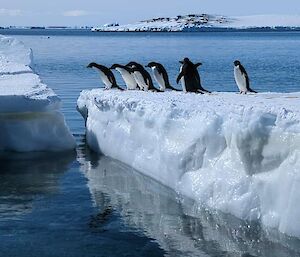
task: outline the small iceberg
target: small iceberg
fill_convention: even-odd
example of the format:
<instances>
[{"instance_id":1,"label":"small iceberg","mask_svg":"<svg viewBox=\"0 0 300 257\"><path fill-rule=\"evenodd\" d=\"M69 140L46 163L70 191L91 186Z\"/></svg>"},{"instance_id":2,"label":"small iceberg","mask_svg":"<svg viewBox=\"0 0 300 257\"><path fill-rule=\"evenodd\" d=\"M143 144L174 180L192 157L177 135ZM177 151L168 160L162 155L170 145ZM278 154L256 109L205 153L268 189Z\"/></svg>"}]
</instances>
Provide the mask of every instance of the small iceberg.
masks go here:
<instances>
[{"instance_id":1,"label":"small iceberg","mask_svg":"<svg viewBox=\"0 0 300 257\"><path fill-rule=\"evenodd\" d=\"M20 152L39 151L59 151L75 149L75 141L66 124L63 116L60 110L61 103L59 98L52 90L42 83L38 75L34 73L30 66L32 62L32 51L21 42L15 39L8 37L0 36L0 151L16 151Z\"/></svg>"},{"instance_id":2,"label":"small iceberg","mask_svg":"<svg viewBox=\"0 0 300 257\"><path fill-rule=\"evenodd\" d=\"M300 93L266 93L243 95L232 93L217 93L201 95L179 92L154 93L148 92L93 89L94 90L83 90L77 102L78 109L86 121L86 130L87 142L92 149L118 160L153 178L167 186L209 208L231 214L243 220L257 221L267 228L271 228L291 236L300 237L300 208L298 204L300 197L300 139Z\"/></svg>"}]
</instances>

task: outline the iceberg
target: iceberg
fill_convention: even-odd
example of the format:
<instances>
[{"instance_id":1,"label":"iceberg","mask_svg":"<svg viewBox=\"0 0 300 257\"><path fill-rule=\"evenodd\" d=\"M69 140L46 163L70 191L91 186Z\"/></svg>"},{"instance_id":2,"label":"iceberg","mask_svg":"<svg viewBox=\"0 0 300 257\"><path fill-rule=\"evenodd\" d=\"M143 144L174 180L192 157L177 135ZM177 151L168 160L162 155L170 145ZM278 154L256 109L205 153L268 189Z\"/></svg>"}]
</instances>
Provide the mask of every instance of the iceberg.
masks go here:
<instances>
[{"instance_id":1,"label":"iceberg","mask_svg":"<svg viewBox=\"0 0 300 257\"><path fill-rule=\"evenodd\" d=\"M85 119L87 143L94 150L124 163L210 209L231 214L241 219L260 222L264 227L274 229L291 236L300 237L300 209L298 205L300 197L300 110L299 105L300 93L267 93L243 95L232 93L215 93L208 95L199 95L191 93L176 92L154 93L150 92L128 91L93 89L82 91L77 102L78 110Z\"/></svg>"},{"instance_id":2,"label":"iceberg","mask_svg":"<svg viewBox=\"0 0 300 257\"><path fill-rule=\"evenodd\" d=\"M21 42L12 38L0 36L0 151L17 151L21 152L38 151L58 151L75 149L75 141L66 124L63 116L60 110L61 103L59 98L52 90L42 83L38 75L34 73L30 66L32 63L32 51Z\"/></svg>"}]
</instances>

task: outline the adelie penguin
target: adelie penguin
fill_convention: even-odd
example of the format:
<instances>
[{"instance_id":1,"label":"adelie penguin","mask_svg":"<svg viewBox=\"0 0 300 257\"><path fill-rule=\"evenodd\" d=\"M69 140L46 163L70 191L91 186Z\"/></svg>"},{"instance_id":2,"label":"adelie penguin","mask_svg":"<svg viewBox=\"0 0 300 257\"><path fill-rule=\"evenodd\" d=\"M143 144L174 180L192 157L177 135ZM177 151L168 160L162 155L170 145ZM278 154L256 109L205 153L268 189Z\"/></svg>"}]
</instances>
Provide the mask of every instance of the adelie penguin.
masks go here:
<instances>
[{"instance_id":1,"label":"adelie penguin","mask_svg":"<svg viewBox=\"0 0 300 257\"><path fill-rule=\"evenodd\" d=\"M241 63L239 63L241 62L237 60L235 61L234 62L234 74L235 80L240 92L240 94L245 94L248 92L257 93L257 92L251 89L248 75L245 69Z\"/></svg>"},{"instance_id":2,"label":"adelie penguin","mask_svg":"<svg viewBox=\"0 0 300 257\"><path fill-rule=\"evenodd\" d=\"M133 72L135 80L140 88L141 89L146 91L151 90L149 91L161 92L161 91L154 87L152 79L150 75L145 69L142 65L135 62L129 62L126 66L131 68Z\"/></svg>"},{"instance_id":3,"label":"adelie penguin","mask_svg":"<svg viewBox=\"0 0 300 257\"><path fill-rule=\"evenodd\" d=\"M198 66L202 65L201 63L197 63L195 64L188 59L189 58L184 58L184 60L179 62L182 64L181 69L180 67L180 72L176 80L177 84L181 81L183 89L184 92L188 92L201 93L201 94L206 93L211 93L211 92L203 88L201 84L200 76L197 69Z\"/></svg>"},{"instance_id":4,"label":"adelie penguin","mask_svg":"<svg viewBox=\"0 0 300 257\"><path fill-rule=\"evenodd\" d=\"M118 64L113 64L110 69L114 69L118 71L121 75L125 83L128 90L134 90L138 89L137 87L137 83L134 77L134 75L132 69L126 66Z\"/></svg>"},{"instance_id":5,"label":"adelie penguin","mask_svg":"<svg viewBox=\"0 0 300 257\"><path fill-rule=\"evenodd\" d=\"M105 89L117 88L121 90L123 90L122 88L117 85L116 80L114 76L114 75L110 69L102 65L98 64L94 62L93 62L89 64L88 64L87 68L95 68L99 71L100 75L100 77L105 86Z\"/></svg>"},{"instance_id":6,"label":"adelie penguin","mask_svg":"<svg viewBox=\"0 0 300 257\"><path fill-rule=\"evenodd\" d=\"M156 81L160 87L160 91L164 91L167 89L178 91L182 91L180 90L175 88L170 85L169 78L166 70L162 64L155 62L150 62L149 64L144 67L148 67L152 69L153 74Z\"/></svg>"}]
</instances>

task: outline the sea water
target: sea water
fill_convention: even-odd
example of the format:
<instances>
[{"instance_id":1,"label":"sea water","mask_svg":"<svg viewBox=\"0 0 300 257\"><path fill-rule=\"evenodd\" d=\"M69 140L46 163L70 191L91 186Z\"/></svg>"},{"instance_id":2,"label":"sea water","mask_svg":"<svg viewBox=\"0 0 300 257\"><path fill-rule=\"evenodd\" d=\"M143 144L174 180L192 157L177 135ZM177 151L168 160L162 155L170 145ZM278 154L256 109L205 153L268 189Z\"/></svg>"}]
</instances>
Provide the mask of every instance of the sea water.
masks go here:
<instances>
[{"instance_id":1,"label":"sea water","mask_svg":"<svg viewBox=\"0 0 300 257\"><path fill-rule=\"evenodd\" d=\"M21 40L34 51L34 70L40 75L41 79L61 97L63 104L62 109L68 124L77 141L78 146L76 152L19 154L7 153L0 153L0 256L300 256L300 241L263 228L258 224L245 222L228 215L208 210L187 199L127 166L109 158L92 153L85 145L83 118L76 112L76 101L81 90L102 87L98 73L85 67L92 61L109 66L114 63L125 64L133 60L146 65L149 61L157 61L163 63L169 74L171 84L179 88L175 81L179 70L179 60L188 57L193 61L204 63L199 69L203 87L213 91L237 91L233 75L233 61L239 59L248 71L252 88L259 91L291 92L300 90L300 32L216 32L194 33L93 33L88 31L40 30L1 30L2 34L9 34ZM122 85L121 77L116 73L117 81Z\"/></svg>"}]
</instances>

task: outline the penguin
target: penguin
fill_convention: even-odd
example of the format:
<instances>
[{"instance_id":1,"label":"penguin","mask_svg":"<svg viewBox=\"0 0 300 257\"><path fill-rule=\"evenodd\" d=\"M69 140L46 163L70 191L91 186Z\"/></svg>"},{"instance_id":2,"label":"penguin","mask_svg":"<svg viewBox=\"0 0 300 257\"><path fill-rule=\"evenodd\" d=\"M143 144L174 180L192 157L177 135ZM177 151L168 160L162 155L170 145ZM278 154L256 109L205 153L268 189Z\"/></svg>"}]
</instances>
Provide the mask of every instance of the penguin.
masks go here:
<instances>
[{"instance_id":1,"label":"penguin","mask_svg":"<svg viewBox=\"0 0 300 257\"><path fill-rule=\"evenodd\" d=\"M257 93L257 92L251 89L248 75L245 69L241 63L239 63L241 62L237 60L235 61L234 62L234 74L235 80L240 92L240 94L245 94L248 92Z\"/></svg>"},{"instance_id":2,"label":"penguin","mask_svg":"<svg viewBox=\"0 0 300 257\"><path fill-rule=\"evenodd\" d=\"M185 84L185 80L183 76L180 80L180 82L182 86L184 92L187 92ZM184 62L183 61L179 61L179 62L181 65L179 72L180 74L182 71ZM203 64L201 63L197 63L193 65L196 67L197 68Z\"/></svg>"},{"instance_id":3,"label":"penguin","mask_svg":"<svg viewBox=\"0 0 300 257\"><path fill-rule=\"evenodd\" d=\"M138 85L142 90L147 91L149 90L157 92L161 92L161 91L154 87L152 79L150 75L141 64L134 62L129 62L126 66L131 68L133 71L134 77Z\"/></svg>"},{"instance_id":4,"label":"penguin","mask_svg":"<svg viewBox=\"0 0 300 257\"><path fill-rule=\"evenodd\" d=\"M202 63L197 63L195 64L190 61L188 57L183 59L185 60L178 62L182 64L180 70L180 72L176 81L178 85L179 81L183 82L182 83L183 91L187 92L202 93L200 94L207 93L212 93L201 86L201 83L200 76L197 69Z\"/></svg>"},{"instance_id":5,"label":"penguin","mask_svg":"<svg viewBox=\"0 0 300 257\"><path fill-rule=\"evenodd\" d=\"M114 69L118 71L121 75L125 83L128 90L136 90L137 88L137 83L133 75L133 71L128 67L123 65L117 64L113 64L110 68L111 70Z\"/></svg>"},{"instance_id":6,"label":"penguin","mask_svg":"<svg viewBox=\"0 0 300 257\"><path fill-rule=\"evenodd\" d=\"M100 77L102 81L105 85L105 89L118 88L118 89L123 90L122 88L117 85L116 80L111 70L104 66L96 63L95 62L91 62L93 63L88 64L87 68L95 68L99 71L100 75Z\"/></svg>"},{"instance_id":7,"label":"penguin","mask_svg":"<svg viewBox=\"0 0 300 257\"><path fill-rule=\"evenodd\" d=\"M161 92L162 91L166 91L164 90L168 89L176 91L182 91L171 86L169 82L169 78L167 72L162 64L155 62L150 62L150 63L144 67L148 67L151 68L155 79L158 84L159 84Z\"/></svg>"}]
</instances>

